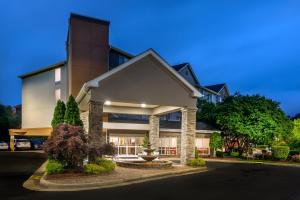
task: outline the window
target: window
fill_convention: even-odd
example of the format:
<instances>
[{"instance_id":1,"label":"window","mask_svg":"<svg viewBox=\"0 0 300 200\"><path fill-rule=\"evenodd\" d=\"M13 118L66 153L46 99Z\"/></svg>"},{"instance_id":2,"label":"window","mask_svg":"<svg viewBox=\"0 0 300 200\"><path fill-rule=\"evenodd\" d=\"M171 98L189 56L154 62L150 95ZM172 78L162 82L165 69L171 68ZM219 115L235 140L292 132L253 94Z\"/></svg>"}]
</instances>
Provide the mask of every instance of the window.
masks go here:
<instances>
[{"instance_id":1,"label":"window","mask_svg":"<svg viewBox=\"0 0 300 200\"><path fill-rule=\"evenodd\" d=\"M195 143L195 145L198 151L199 155L209 155L210 153L209 143L210 139L208 138L196 138Z\"/></svg>"},{"instance_id":2,"label":"window","mask_svg":"<svg viewBox=\"0 0 300 200\"><path fill-rule=\"evenodd\" d=\"M61 80L61 68L56 68L55 71L55 82L60 82Z\"/></svg>"},{"instance_id":3,"label":"window","mask_svg":"<svg viewBox=\"0 0 300 200\"><path fill-rule=\"evenodd\" d=\"M175 137L161 137L163 138L159 138L160 147L159 148L159 154L162 155L177 155L177 138Z\"/></svg>"},{"instance_id":4,"label":"window","mask_svg":"<svg viewBox=\"0 0 300 200\"><path fill-rule=\"evenodd\" d=\"M61 89L56 89L55 91L55 95L56 101L60 100L61 98Z\"/></svg>"}]
</instances>

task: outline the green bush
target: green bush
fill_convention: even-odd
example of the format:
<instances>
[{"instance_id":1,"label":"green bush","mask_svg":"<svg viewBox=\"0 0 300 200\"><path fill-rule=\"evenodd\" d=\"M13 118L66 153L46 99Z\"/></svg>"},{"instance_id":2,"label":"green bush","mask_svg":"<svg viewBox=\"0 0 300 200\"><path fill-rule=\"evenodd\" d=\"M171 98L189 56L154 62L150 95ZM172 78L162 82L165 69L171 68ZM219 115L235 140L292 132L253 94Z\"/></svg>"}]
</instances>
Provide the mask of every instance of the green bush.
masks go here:
<instances>
[{"instance_id":1,"label":"green bush","mask_svg":"<svg viewBox=\"0 0 300 200\"><path fill-rule=\"evenodd\" d=\"M105 168L107 171L108 172L110 172L114 170L116 165L115 164L113 161L105 159L98 157L97 159L96 157L96 161L95 163L100 166Z\"/></svg>"},{"instance_id":2,"label":"green bush","mask_svg":"<svg viewBox=\"0 0 300 200\"><path fill-rule=\"evenodd\" d=\"M188 161L187 165L194 167L202 167L206 165L204 164L206 164L204 159L200 158L194 158L196 159L192 159Z\"/></svg>"},{"instance_id":3,"label":"green bush","mask_svg":"<svg viewBox=\"0 0 300 200\"><path fill-rule=\"evenodd\" d=\"M289 156L299 155L300 153L300 149L296 149L294 150L290 150L289 152Z\"/></svg>"},{"instance_id":4,"label":"green bush","mask_svg":"<svg viewBox=\"0 0 300 200\"><path fill-rule=\"evenodd\" d=\"M224 156L224 152L220 151L216 151L216 156L220 158L223 158Z\"/></svg>"},{"instance_id":5,"label":"green bush","mask_svg":"<svg viewBox=\"0 0 300 200\"><path fill-rule=\"evenodd\" d=\"M46 167L46 173L50 175L51 174L55 174L62 173L64 170L63 166L59 161L53 160L49 160L49 161Z\"/></svg>"},{"instance_id":6,"label":"green bush","mask_svg":"<svg viewBox=\"0 0 300 200\"><path fill-rule=\"evenodd\" d=\"M239 152L231 152L230 155L232 157L239 157Z\"/></svg>"},{"instance_id":7,"label":"green bush","mask_svg":"<svg viewBox=\"0 0 300 200\"><path fill-rule=\"evenodd\" d=\"M279 160L283 160L287 159L287 156L288 158L290 148L287 146L272 146L272 155L274 159Z\"/></svg>"},{"instance_id":8,"label":"green bush","mask_svg":"<svg viewBox=\"0 0 300 200\"><path fill-rule=\"evenodd\" d=\"M106 173L107 171L107 169L106 169L102 166L95 164L88 164L84 166L84 172L90 174L99 174Z\"/></svg>"}]
</instances>

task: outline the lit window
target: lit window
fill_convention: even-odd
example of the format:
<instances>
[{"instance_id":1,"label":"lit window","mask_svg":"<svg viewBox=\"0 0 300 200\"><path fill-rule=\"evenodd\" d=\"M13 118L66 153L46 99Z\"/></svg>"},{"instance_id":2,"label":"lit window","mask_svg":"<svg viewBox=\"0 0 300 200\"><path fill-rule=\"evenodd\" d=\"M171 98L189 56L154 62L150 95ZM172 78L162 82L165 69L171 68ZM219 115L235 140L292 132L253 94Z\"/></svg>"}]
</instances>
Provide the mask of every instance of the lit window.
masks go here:
<instances>
[{"instance_id":1,"label":"lit window","mask_svg":"<svg viewBox=\"0 0 300 200\"><path fill-rule=\"evenodd\" d=\"M61 68L56 68L55 71L55 82L60 82L61 80Z\"/></svg>"},{"instance_id":2,"label":"lit window","mask_svg":"<svg viewBox=\"0 0 300 200\"><path fill-rule=\"evenodd\" d=\"M60 100L61 98L61 89L56 89L55 91L55 95L56 101Z\"/></svg>"},{"instance_id":3,"label":"lit window","mask_svg":"<svg viewBox=\"0 0 300 200\"><path fill-rule=\"evenodd\" d=\"M159 150L159 154L162 155L177 155L177 138L175 137L161 137L163 138L159 138L159 144L160 142Z\"/></svg>"}]
</instances>

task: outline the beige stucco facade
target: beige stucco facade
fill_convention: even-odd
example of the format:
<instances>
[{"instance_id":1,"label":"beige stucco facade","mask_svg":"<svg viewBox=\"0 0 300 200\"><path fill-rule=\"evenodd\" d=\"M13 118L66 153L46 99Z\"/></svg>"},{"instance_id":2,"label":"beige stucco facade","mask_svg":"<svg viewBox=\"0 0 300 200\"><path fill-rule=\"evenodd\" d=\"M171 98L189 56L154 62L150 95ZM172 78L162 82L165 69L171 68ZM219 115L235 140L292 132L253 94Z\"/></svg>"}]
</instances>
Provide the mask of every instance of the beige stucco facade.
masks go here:
<instances>
[{"instance_id":1,"label":"beige stucco facade","mask_svg":"<svg viewBox=\"0 0 300 200\"><path fill-rule=\"evenodd\" d=\"M60 67L61 69L61 82L55 82L55 69L24 78L22 80L22 128L34 128L51 127L51 121L56 103L55 90L60 88L61 92L61 100L66 101L68 92L67 81L67 69L65 65Z\"/></svg>"}]
</instances>

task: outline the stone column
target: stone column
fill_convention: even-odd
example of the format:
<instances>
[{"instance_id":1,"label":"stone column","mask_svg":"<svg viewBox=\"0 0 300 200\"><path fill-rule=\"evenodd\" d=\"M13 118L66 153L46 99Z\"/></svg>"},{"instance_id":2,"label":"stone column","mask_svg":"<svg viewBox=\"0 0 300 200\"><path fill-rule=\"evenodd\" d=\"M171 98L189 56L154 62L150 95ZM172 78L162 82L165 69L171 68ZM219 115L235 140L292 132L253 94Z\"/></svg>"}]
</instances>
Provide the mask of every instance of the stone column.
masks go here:
<instances>
[{"instance_id":1,"label":"stone column","mask_svg":"<svg viewBox=\"0 0 300 200\"><path fill-rule=\"evenodd\" d=\"M181 161L181 164L186 164L188 160L194 158L195 144L196 123L196 113L197 109L193 108L182 108L181 113L182 111L182 118L181 137L181 153L180 157Z\"/></svg>"},{"instance_id":2,"label":"stone column","mask_svg":"<svg viewBox=\"0 0 300 200\"><path fill-rule=\"evenodd\" d=\"M90 100L88 103L89 108L88 115L88 127L89 145L90 147L94 147L94 148L98 147L106 141L104 140L103 139L103 104L102 102L92 101ZM93 161L95 159L91 153L89 156L89 161Z\"/></svg>"},{"instance_id":3,"label":"stone column","mask_svg":"<svg viewBox=\"0 0 300 200\"><path fill-rule=\"evenodd\" d=\"M159 144L159 118L160 120L159 116L158 116L153 115L149 116L149 123L150 127L149 134L149 139L150 143L154 149L155 148L158 152Z\"/></svg>"}]
</instances>

